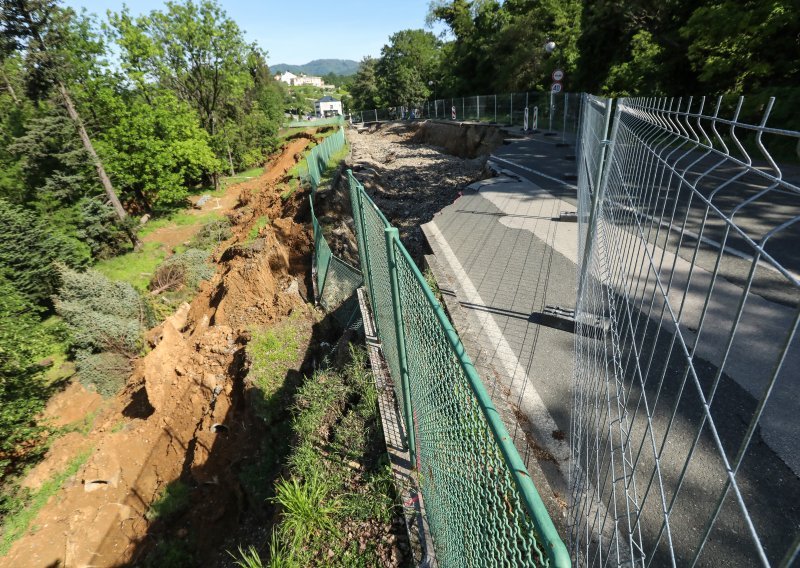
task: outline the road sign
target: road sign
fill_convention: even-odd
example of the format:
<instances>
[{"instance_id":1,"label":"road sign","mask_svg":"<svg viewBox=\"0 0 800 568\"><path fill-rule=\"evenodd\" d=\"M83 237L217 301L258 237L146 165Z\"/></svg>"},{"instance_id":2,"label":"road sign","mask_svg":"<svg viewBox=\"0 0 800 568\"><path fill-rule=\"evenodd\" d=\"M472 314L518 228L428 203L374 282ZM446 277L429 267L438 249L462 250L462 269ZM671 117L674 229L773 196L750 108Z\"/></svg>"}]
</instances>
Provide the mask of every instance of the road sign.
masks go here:
<instances>
[{"instance_id":1,"label":"road sign","mask_svg":"<svg viewBox=\"0 0 800 568\"><path fill-rule=\"evenodd\" d=\"M550 89L552 93L560 93L562 90L562 85L561 83L556 81L557 82L552 83L551 88L552 89Z\"/></svg>"},{"instance_id":2,"label":"road sign","mask_svg":"<svg viewBox=\"0 0 800 568\"><path fill-rule=\"evenodd\" d=\"M557 82L559 82L563 80L564 76L564 71L560 69L555 69L552 74L552 79Z\"/></svg>"},{"instance_id":3,"label":"road sign","mask_svg":"<svg viewBox=\"0 0 800 568\"><path fill-rule=\"evenodd\" d=\"M523 126L523 130L526 131L528 130L529 118L529 111L528 107L525 107L524 112Z\"/></svg>"},{"instance_id":4,"label":"road sign","mask_svg":"<svg viewBox=\"0 0 800 568\"><path fill-rule=\"evenodd\" d=\"M451 108L451 116L452 120L456 120L456 108L457 107L453 106Z\"/></svg>"}]
</instances>

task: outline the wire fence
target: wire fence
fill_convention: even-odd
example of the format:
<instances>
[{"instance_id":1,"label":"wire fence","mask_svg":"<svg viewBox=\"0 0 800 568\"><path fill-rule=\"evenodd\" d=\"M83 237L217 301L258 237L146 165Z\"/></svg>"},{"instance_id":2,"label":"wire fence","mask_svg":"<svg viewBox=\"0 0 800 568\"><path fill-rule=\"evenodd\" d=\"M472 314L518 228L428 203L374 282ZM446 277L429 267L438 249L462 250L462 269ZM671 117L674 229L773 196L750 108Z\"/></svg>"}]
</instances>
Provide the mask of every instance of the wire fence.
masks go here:
<instances>
[{"instance_id":1,"label":"wire fence","mask_svg":"<svg viewBox=\"0 0 800 568\"><path fill-rule=\"evenodd\" d=\"M313 275L315 290L315 295L319 303L327 312L332 313L343 329L356 325L359 318L359 307L355 293L363 284L363 277L359 270L333 254L314 211L313 197L309 197L314 237Z\"/></svg>"},{"instance_id":2,"label":"wire fence","mask_svg":"<svg viewBox=\"0 0 800 568\"><path fill-rule=\"evenodd\" d=\"M321 182L322 176L332 158L339 153L345 148L347 142L343 127L340 126L337 132L325 138L322 143L316 146L306 155L305 168L300 170L300 178L308 183L312 189L312 199Z\"/></svg>"},{"instance_id":3,"label":"wire fence","mask_svg":"<svg viewBox=\"0 0 800 568\"><path fill-rule=\"evenodd\" d=\"M284 124L284 128L306 128L327 126L334 125L342 125L344 121L343 117L339 115L334 117L324 118L313 118L309 120L293 120Z\"/></svg>"},{"instance_id":4,"label":"wire fence","mask_svg":"<svg viewBox=\"0 0 800 568\"><path fill-rule=\"evenodd\" d=\"M570 566L566 546L561 541L533 483L459 339L418 268L399 239L397 228L393 228L349 171L350 192L362 270L381 345L404 416L411 461L416 466L438 562L441 566Z\"/></svg>"},{"instance_id":5,"label":"wire fence","mask_svg":"<svg viewBox=\"0 0 800 568\"><path fill-rule=\"evenodd\" d=\"M769 102L758 125L739 121L742 98L731 107L721 99L619 99L611 121L613 101L584 96L578 149L579 291L576 304L575 377L571 421L569 552L578 566L716 566L793 565L800 549L798 472L800 360L797 332L800 315L800 253L800 169L778 167L776 153L796 150L800 134L766 126L774 101Z\"/></svg>"},{"instance_id":6,"label":"wire fence","mask_svg":"<svg viewBox=\"0 0 800 568\"><path fill-rule=\"evenodd\" d=\"M566 140L574 140L578 129L581 95L576 93L528 92L502 94L480 95L457 98L438 99L416 103L383 108L351 112L350 117L353 122L371 122L397 120L428 119L450 120L462 122L483 122L500 125L522 127L527 130L559 134Z\"/></svg>"}]
</instances>

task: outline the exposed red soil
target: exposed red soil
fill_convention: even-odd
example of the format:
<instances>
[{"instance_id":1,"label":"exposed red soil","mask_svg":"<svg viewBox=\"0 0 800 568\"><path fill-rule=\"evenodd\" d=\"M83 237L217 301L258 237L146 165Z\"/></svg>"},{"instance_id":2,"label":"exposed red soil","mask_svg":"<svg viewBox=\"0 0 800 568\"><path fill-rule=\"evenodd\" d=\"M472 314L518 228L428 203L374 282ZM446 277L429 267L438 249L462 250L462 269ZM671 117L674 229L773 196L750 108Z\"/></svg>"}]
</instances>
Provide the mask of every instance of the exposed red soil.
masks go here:
<instances>
[{"instance_id":1,"label":"exposed red soil","mask_svg":"<svg viewBox=\"0 0 800 568\"><path fill-rule=\"evenodd\" d=\"M249 365L244 349L253 325L275 323L297 311L312 319L306 286L312 243L309 227L293 220L306 204L302 194L282 200L280 183L309 141L304 137L292 140L261 176L235 187L236 204L229 213L234 223L234 236L216 250L217 271L212 280L204 284L195 299L146 335L152 350L135 363L135 370L122 394L100 405L99 399L74 384L51 403L50 414L63 423L72 422L99 408L88 435L72 433L56 441L44 461L32 471L28 486L38 486L86 448L93 448L92 456L36 516L33 530L16 542L0 565L24 567L59 566L63 567L112 566L136 563L148 549L148 534L154 523L145 513L168 484L180 480L191 487L193 513L207 529L193 534L196 549L207 549L235 524L243 506L233 466L250 441L245 378ZM261 229L255 242L247 242L252 226L265 214L272 221Z\"/></svg>"}]
</instances>

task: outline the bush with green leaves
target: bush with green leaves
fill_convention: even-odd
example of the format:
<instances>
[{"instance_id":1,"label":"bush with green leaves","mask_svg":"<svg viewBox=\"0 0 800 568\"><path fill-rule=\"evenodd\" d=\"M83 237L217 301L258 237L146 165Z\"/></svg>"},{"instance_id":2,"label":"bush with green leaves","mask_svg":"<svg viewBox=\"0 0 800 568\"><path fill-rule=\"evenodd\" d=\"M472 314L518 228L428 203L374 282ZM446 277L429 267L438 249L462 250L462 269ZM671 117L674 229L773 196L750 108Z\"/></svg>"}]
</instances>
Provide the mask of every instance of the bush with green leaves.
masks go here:
<instances>
[{"instance_id":1,"label":"bush with green leaves","mask_svg":"<svg viewBox=\"0 0 800 568\"><path fill-rule=\"evenodd\" d=\"M109 352L93 353L89 351L78 351L75 356L77 375L80 382L87 390L94 391L105 397L113 396L124 386L132 370L131 358L119 353Z\"/></svg>"},{"instance_id":2,"label":"bush with green leaves","mask_svg":"<svg viewBox=\"0 0 800 568\"><path fill-rule=\"evenodd\" d=\"M39 453L41 448L32 443L42 430L36 421L36 416L44 407L48 394L48 389L44 382L43 367L36 363L48 354L50 339L42 326L38 316L39 310L17 291L13 283L0 275L0 433L0 484L6 476L19 470L22 464Z\"/></svg>"},{"instance_id":3,"label":"bush with green leaves","mask_svg":"<svg viewBox=\"0 0 800 568\"><path fill-rule=\"evenodd\" d=\"M198 249L209 250L231 237L231 223L229 218L224 217L212 221L203 225L196 235L192 239L189 247Z\"/></svg>"},{"instance_id":4,"label":"bush with green leaves","mask_svg":"<svg viewBox=\"0 0 800 568\"><path fill-rule=\"evenodd\" d=\"M57 313L63 317L71 333L73 350L95 353L103 351L110 351L127 356L133 356L139 352L141 345L141 338L144 331L155 324L155 318L149 305L129 283L110 280L98 272L91 269L83 273L61 266L59 271L62 284L58 295L54 300Z\"/></svg>"}]
</instances>

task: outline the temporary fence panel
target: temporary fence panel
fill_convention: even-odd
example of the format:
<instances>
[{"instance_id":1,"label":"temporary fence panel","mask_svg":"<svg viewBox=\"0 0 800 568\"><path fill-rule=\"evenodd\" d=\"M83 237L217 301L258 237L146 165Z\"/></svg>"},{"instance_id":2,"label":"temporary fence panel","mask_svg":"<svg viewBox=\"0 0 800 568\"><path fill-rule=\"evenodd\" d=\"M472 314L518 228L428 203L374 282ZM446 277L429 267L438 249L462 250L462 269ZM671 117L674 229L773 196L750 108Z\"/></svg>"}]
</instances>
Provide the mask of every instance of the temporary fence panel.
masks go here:
<instances>
[{"instance_id":1,"label":"temporary fence panel","mask_svg":"<svg viewBox=\"0 0 800 568\"><path fill-rule=\"evenodd\" d=\"M418 473L438 563L442 566L570 566L569 557L517 452L459 339L423 277L392 227L354 177L349 173L350 189L362 268L382 347L406 421L411 456Z\"/></svg>"},{"instance_id":2,"label":"temporary fence panel","mask_svg":"<svg viewBox=\"0 0 800 568\"><path fill-rule=\"evenodd\" d=\"M797 244L800 240L800 186L783 174L768 146L796 148L800 134L766 126L773 102L768 102L759 125L739 121L742 100L723 115L724 99L619 99L609 133L609 101L586 97L583 105L579 151L578 217L580 224L580 265L576 314L576 360L571 432L570 501L570 549L577 566L717 566L791 565L798 559L800 522L798 476L800 349L797 332L800 315Z\"/></svg>"}]
</instances>

